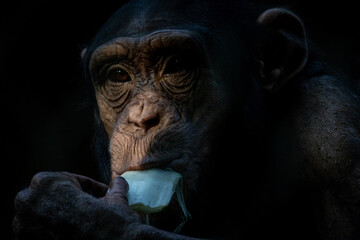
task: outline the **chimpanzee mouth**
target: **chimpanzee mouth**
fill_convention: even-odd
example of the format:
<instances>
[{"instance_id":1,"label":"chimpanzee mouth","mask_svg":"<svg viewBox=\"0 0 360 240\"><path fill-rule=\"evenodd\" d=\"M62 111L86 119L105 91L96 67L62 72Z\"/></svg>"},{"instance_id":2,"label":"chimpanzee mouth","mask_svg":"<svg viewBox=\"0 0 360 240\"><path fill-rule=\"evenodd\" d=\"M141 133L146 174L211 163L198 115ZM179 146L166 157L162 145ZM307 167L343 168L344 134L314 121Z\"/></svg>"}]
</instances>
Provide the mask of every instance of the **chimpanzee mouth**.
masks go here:
<instances>
[{"instance_id":1,"label":"chimpanzee mouth","mask_svg":"<svg viewBox=\"0 0 360 240\"><path fill-rule=\"evenodd\" d=\"M117 171L116 169L112 169L115 175L120 175L122 174L126 171L130 171L145 170L153 168L167 169L171 169L177 172L181 173L186 168L185 166L187 162L187 158L183 155L186 155L182 153L171 153L165 157L147 156L143 158L140 162L129 166L125 169L121 171Z\"/></svg>"}]
</instances>

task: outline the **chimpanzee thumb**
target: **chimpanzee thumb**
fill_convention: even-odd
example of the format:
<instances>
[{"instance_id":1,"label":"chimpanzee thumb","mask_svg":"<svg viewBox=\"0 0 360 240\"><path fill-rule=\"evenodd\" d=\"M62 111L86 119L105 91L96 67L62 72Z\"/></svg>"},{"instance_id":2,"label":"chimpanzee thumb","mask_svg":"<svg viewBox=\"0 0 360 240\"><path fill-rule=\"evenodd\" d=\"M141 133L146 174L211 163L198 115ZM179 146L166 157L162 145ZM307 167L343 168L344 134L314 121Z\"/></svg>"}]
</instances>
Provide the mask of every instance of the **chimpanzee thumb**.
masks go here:
<instances>
[{"instance_id":1,"label":"chimpanzee thumb","mask_svg":"<svg viewBox=\"0 0 360 240\"><path fill-rule=\"evenodd\" d=\"M115 178L110 182L109 189L105 197L104 198L105 201L114 204L128 204L127 197L127 193L129 189L129 186L125 179L122 177L120 176Z\"/></svg>"}]
</instances>

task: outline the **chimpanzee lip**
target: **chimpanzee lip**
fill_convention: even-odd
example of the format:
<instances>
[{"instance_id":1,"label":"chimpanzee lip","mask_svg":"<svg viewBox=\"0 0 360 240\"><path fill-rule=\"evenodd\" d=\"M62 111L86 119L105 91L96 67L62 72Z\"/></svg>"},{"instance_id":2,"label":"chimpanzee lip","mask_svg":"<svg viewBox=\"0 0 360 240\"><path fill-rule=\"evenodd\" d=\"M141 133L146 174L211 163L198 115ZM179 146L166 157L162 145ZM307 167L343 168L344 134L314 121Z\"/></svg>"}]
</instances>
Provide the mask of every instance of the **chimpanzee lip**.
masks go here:
<instances>
[{"instance_id":1,"label":"chimpanzee lip","mask_svg":"<svg viewBox=\"0 0 360 240\"><path fill-rule=\"evenodd\" d=\"M179 154L178 157L164 158L160 159L156 159L148 157L144 158L144 160L139 164L134 165L130 166L125 170L121 172L116 172L116 170L114 171L113 176L114 177L122 175L124 172L129 171L138 171L145 170L153 168L170 169L175 170L173 171L181 172L181 170L185 168L185 164L186 162L184 158L183 160L182 154Z\"/></svg>"},{"instance_id":2,"label":"chimpanzee lip","mask_svg":"<svg viewBox=\"0 0 360 240\"><path fill-rule=\"evenodd\" d=\"M169 162L170 161L150 161L137 165L131 166L126 170L129 171L144 170L152 168L161 168Z\"/></svg>"}]
</instances>

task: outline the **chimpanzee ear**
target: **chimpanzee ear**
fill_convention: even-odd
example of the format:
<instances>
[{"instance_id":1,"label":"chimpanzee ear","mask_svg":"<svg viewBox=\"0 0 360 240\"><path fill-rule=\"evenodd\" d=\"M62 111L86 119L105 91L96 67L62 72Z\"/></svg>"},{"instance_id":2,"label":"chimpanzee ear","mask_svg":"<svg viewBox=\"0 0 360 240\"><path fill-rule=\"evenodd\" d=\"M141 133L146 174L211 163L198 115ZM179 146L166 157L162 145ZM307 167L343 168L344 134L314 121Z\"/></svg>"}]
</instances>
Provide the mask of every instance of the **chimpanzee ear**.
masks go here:
<instances>
[{"instance_id":1,"label":"chimpanzee ear","mask_svg":"<svg viewBox=\"0 0 360 240\"><path fill-rule=\"evenodd\" d=\"M303 69L307 61L308 51L306 36L304 26L301 20L293 13L287 10L278 8L274 8L265 11L258 17L257 21L262 29L263 33L262 39L259 50L259 55L257 60L258 66L258 71L262 85L270 91L276 91L288 81Z\"/></svg>"}]
</instances>

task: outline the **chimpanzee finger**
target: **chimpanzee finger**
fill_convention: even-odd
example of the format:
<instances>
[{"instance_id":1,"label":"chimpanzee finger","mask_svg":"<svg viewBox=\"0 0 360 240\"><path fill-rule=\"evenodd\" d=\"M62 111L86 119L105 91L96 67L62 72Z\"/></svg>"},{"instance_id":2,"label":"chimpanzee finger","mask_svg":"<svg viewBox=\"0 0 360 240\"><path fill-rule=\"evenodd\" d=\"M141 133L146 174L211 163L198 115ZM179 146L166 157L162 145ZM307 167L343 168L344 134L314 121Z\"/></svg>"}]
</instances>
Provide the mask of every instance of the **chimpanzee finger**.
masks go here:
<instances>
[{"instance_id":1,"label":"chimpanzee finger","mask_svg":"<svg viewBox=\"0 0 360 240\"><path fill-rule=\"evenodd\" d=\"M128 183L126 181L123 177L120 176L113 179L110 184L109 190L105 197L105 199L108 203L109 202L117 204L128 204L127 195L127 193L129 189Z\"/></svg>"},{"instance_id":2,"label":"chimpanzee finger","mask_svg":"<svg viewBox=\"0 0 360 240\"><path fill-rule=\"evenodd\" d=\"M71 173L64 173L67 175L71 178L76 179L76 180L78 183L81 190L96 197L104 197L108 189L108 187L107 185L90 178L85 176Z\"/></svg>"}]
</instances>

